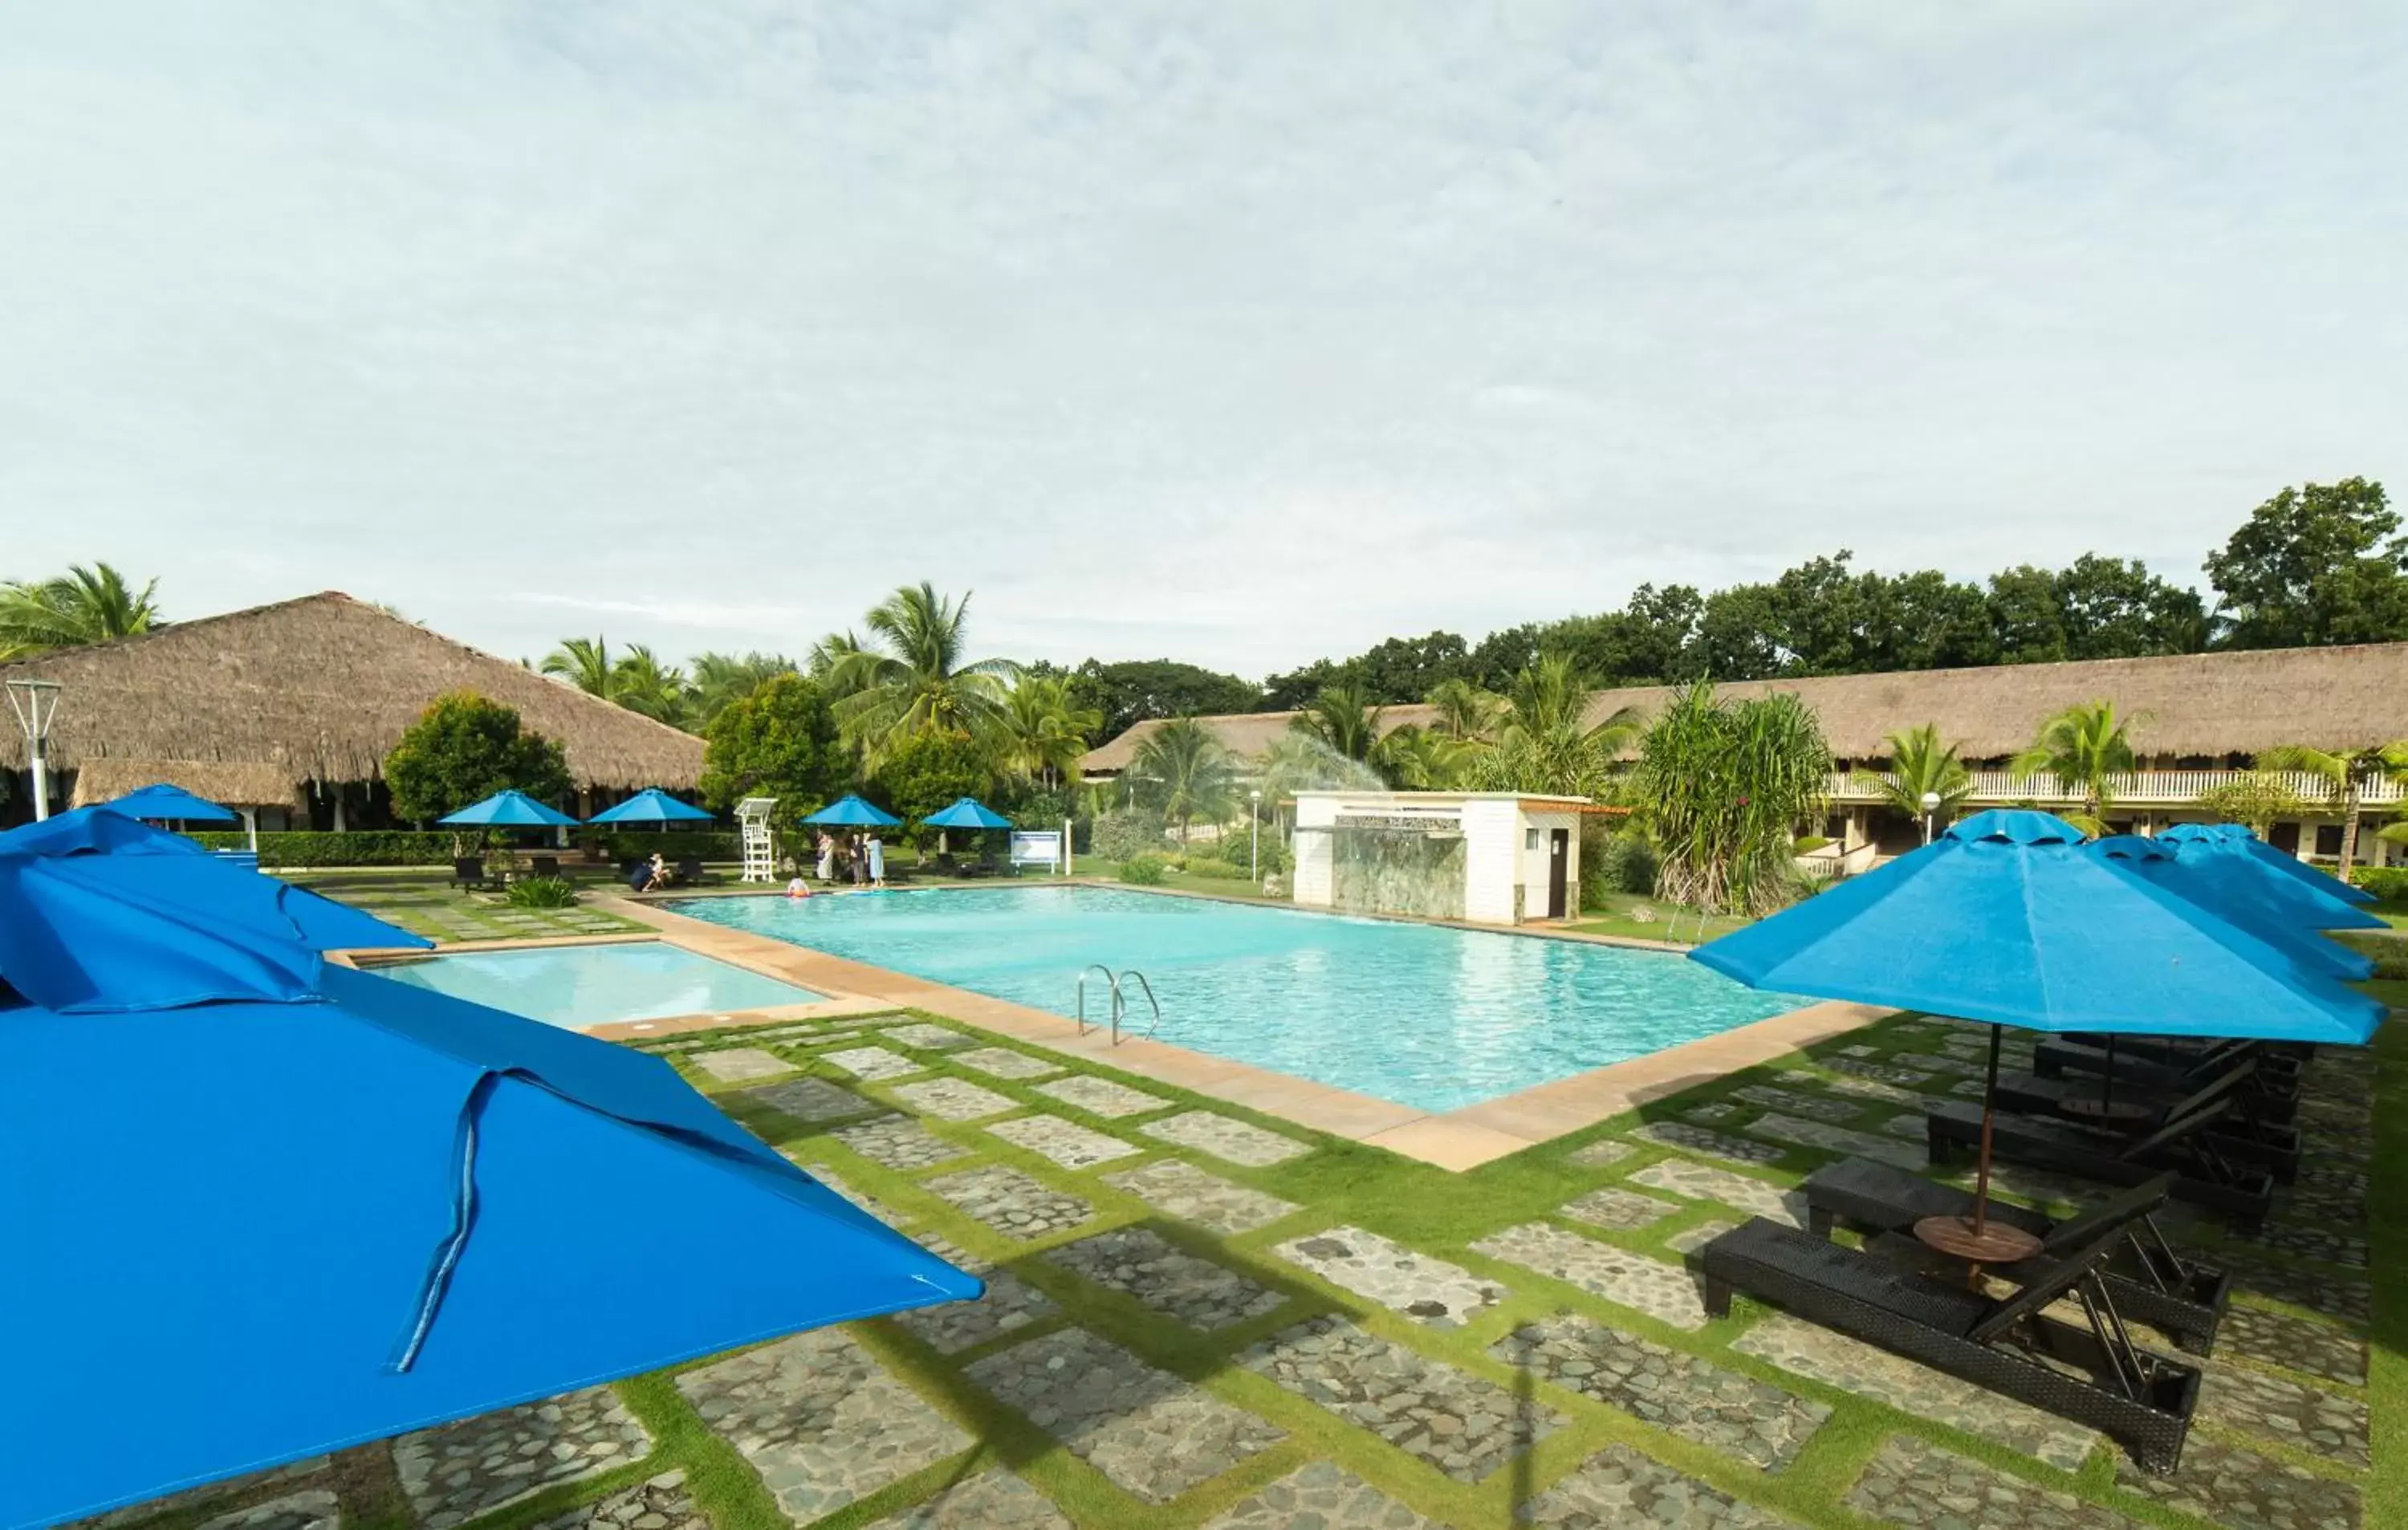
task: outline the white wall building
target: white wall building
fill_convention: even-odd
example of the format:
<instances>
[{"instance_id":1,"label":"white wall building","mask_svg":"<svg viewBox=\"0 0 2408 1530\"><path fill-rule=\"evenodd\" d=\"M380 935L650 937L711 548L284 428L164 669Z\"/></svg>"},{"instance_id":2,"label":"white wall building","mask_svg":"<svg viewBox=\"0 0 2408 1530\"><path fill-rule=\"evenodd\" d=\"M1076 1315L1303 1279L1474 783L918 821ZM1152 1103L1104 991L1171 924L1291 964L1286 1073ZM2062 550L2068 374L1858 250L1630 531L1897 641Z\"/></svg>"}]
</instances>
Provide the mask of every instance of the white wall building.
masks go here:
<instances>
[{"instance_id":1,"label":"white wall building","mask_svg":"<svg viewBox=\"0 0 2408 1530\"><path fill-rule=\"evenodd\" d=\"M1303 791L1297 793L1293 900L1300 905L1368 913L1409 914L1500 925L1578 916L1579 822L1588 798L1496 793Z\"/></svg>"}]
</instances>

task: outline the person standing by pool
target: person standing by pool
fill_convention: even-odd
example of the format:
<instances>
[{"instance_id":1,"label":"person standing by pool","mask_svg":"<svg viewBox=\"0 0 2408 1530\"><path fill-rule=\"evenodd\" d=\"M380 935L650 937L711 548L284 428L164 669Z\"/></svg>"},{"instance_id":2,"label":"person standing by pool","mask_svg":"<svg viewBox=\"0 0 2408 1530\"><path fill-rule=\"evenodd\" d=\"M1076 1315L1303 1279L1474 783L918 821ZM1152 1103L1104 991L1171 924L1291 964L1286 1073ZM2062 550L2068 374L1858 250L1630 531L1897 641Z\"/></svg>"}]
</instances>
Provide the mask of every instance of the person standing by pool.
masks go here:
<instances>
[{"instance_id":1,"label":"person standing by pool","mask_svg":"<svg viewBox=\"0 0 2408 1530\"><path fill-rule=\"evenodd\" d=\"M884 886L883 850L882 841L874 828L869 833L866 846L866 855L870 886L879 887Z\"/></svg>"},{"instance_id":2,"label":"person standing by pool","mask_svg":"<svg viewBox=\"0 0 2408 1530\"><path fill-rule=\"evenodd\" d=\"M836 843L833 836L823 827L818 834L816 847L816 874L820 882L826 883L834 880L834 865Z\"/></svg>"}]
</instances>

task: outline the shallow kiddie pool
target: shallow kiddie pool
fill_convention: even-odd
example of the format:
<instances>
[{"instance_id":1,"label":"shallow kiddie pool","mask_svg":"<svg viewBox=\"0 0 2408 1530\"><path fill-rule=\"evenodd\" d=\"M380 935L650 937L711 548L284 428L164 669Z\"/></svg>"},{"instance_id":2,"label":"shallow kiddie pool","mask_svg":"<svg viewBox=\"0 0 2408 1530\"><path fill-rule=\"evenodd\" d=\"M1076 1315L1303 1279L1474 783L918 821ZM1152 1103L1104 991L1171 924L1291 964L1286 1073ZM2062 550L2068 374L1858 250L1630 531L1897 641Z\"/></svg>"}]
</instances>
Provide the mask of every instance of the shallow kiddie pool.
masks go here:
<instances>
[{"instance_id":1,"label":"shallow kiddie pool","mask_svg":"<svg viewBox=\"0 0 2408 1530\"><path fill-rule=\"evenodd\" d=\"M825 996L662 941L635 941L440 955L376 966L377 975L566 1028L581 1030L613 1022L813 1003Z\"/></svg>"}]
</instances>

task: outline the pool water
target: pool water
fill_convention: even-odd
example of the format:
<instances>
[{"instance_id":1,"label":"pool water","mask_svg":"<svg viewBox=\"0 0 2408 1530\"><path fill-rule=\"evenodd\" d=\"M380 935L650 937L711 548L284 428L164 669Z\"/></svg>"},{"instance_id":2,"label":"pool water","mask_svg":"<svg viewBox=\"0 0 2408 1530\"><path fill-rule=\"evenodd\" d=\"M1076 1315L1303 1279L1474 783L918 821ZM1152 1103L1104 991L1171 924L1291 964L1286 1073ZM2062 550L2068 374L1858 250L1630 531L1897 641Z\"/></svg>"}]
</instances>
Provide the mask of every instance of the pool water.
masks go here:
<instances>
[{"instance_id":1,"label":"pool water","mask_svg":"<svg viewBox=\"0 0 2408 1530\"><path fill-rule=\"evenodd\" d=\"M774 897L696 899L672 905L686 915L1068 1016L1075 1012L1077 976L1091 963L1143 971L1161 1005L1160 1040L1432 1111L1452 1109L1766 1019L1812 1001L1754 991L1671 953L1093 888L1054 886L883 893L793 900ZM1089 980L1089 1019L1108 1014L1100 979ZM1133 994L1129 1022L1142 1034L1152 1014Z\"/></svg>"},{"instance_id":2,"label":"pool water","mask_svg":"<svg viewBox=\"0 0 2408 1530\"><path fill-rule=\"evenodd\" d=\"M444 955L374 968L382 977L564 1027L580 1030L611 1022L811 1003L824 996L660 941L642 941Z\"/></svg>"}]
</instances>

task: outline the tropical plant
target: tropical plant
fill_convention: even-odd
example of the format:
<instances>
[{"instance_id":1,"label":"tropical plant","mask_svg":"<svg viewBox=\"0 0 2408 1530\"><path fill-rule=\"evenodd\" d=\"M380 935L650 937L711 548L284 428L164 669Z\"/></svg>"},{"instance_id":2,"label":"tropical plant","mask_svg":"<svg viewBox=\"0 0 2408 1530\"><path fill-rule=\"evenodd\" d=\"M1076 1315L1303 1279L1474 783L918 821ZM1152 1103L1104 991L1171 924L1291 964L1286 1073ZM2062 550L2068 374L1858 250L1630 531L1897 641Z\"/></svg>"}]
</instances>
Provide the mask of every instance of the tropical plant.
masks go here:
<instances>
[{"instance_id":1,"label":"tropical plant","mask_svg":"<svg viewBox=\"0 0 2408 1530\"><path fill-rule=\"evenodd\" d=\"M529 908L562 908L575 906L579 900L574 885L562 878L531 877L513 880L507 889L506 901L510 907Z\"/></svg>"},{"instance_id":2,"label":"tropical plant","mask_svg":"<svg viewBox=\"0 0 2408 1530\"><path fill-rule=\"evenodd\" d=\"M1437 714L1431 725L1435 730L1463 741L1486 740L1491 736L1504 704L1500 698L1467 679L1450 678L1432 688L1425 700Z\"/></svg>"},{"instance_id":3,"label":"tropical plant","mask_svg":"<svg viewBox=\"0 0 2408 1530\"><path fill-rule=\"evenodd\" d=\"M951 730L915 732L904 736L887 750L869 785L872 798L913 824L965 796L985 796L992 792L995 761L987 748L966 734Z\"/></svg>"},{"instance_id":4,"label":"tropical plant","mask_svg":"<svg viewBox=\"0 0 2408 1530\"><path fill-rule=\"evenodd\" d=\"M956 602L924 583L901 588L866 616L870 643L833 658L827 677L841 697L835 708L849 736L863 744L872 757L913 732L956 731L982 738L996 729L1017 665L1005 659L963 659L969 594Z\"/></svg>"},{"instance_id":5,"label":"tropical plant","mask_svg":"<svg viewBox=\"0 0 2408 1530\"><path fill-rule=\"evenodd\" d=\"M846 663L866 650L860 640L851 628L839 633L829 633L815 642L808 653L805 669L809 676L827 689L832 697L841 696L838 672Z\"/></svg>"},{"instance_id":6,"label":"tropical plant","mask_svg":"<svg viewBox=\"0 0 2408 1530\"><path fill-rule=\"evenodd\" d=\"M2113 806L2111 777L2136 769L2136 757L2128 734L2134 719L2119 717L2112 701L2100 700L2071 707L2043 722L2032 746L2014 758L2010 767L2016 776L2045 775L2054 779L2064 793L2081 797L2080 810L2063 815L2086 834L2096 836L2104 833L2104 815Z\"/></svg>"},{"instance_id":7,"label":"tropical plant","mask_svg":"<svg viewBox=\"0 0 2408 1530\"><path fill-rule=\"evenodd\" d=\"M1435 729L1409 724L1392 730L1374 746L1369 764L1393 787L1416 791L1445 790L1456 784L1466 762L1478 746Z\"/></svg>"},{"instance_id":8,"label":"tropical plant","mask_svg":"<svg viewBox=\"0 0 2408 1530\"><path fill-rule=\"evenodd\" d=\"M1857 770L1853 779L1874 793L1881 802L1914 820L1928 816L1942 821L1952 816L1972 792L1972 776L1958 755L1958 745L1942 742L1935 722L1886 735L1884 751L1891 765L1886 773ZM1926 807L1926 797L1937 798L1935 806Z\"/></svg>"},{"instance_id":9,"label":"tropical plant","mask_svg":"<svg viewBox=\"0 0 2408 1530\"><path fill-rule=\"evenodd\" d=\"M1158 853L1145 852L1131 856L1119 864L1117 875L1119 880L1131 885L1156 886L1163 882L1169 864L1168 858Z\"/></svg>"},{"instance_id":10,"label":"tropical plant","mask_svg":"<svg viewBox=\"0 0 2408 1530\"><path fill-rule=\"evenodd\" d=\"M2243 773L2199 794L2196 805L2224 821L2246 825L2261 838L2267 836L2277 821L2300 818L2312 810L2310 805L2280 775L2264 770Z\"/></svg>"},{"instance_id":11,"label":"tropical plant","mask_svg":"<svg viewBox=\"0 0 2408 1530\"><path fill-rule=\"evenodd\" d=\"M1348 680L1325 687L1297 715L1290 726L1315 740L1341 759L1369 763L1381 736L1382 708L1369 703L1359 684Z\"/></svg>"},{"instance_id":12,"label":"tropical plant","mask_svg":"<svg viewBox=\"0 0 2408 1530\"><path fill-rule=\"evenodd\" d=\"M1495 743L1472 765L1467 775L1484 789L1593 796L1609 795L1615 760L1640 734L1642 720L1634 708L1624 708L1593 723L1585 717L1593 693L1572 654L1543 652L1515 675L1497 722Z\"/></svg>"},{"instance_id":13,"label":"tropical plant","mask_svg":"<svg viewBox=\"0 0 2408 1530\"><path fill-rule=\"evenodd\" d=\"M105 561L90 565L73 565L65 575L47 579L0 584L0 662L136 635L165 624L153 600L156 579L136 592L118 570Z\"/></svg>"},{"instance_id":14,"label":"tropical plant","mask_svg":"<svg viewBox=\"0 0 2408 1530\"><path fill-rule=\"evenodd\" d=\"M1101 709L1078 704L1068 678L1023 674L1010 691L996 725L1001 760L1006 768L1022 779L1040 782L1049 789L1067 777L1090 747L1090 739L1102 723Z\"/></svg>"},{"instance_id":15,"label":"tropical plant","mask_svg":"<svg viewBox=\"0 0 2408 1530\"><path fill-rule=\"evenodd\" d=\"M683 726L690 711L690 690L683 670L662 664L648 646L633 644L612 668L609 698L623 708L673 726Z\"/></svg>"},{"instance_id":16,"label":"tropical plant","mask_svg":"<svg viewBox=\"0 0 2408 1530\"><path fill-rule=\"evenodd\" d=\"M572 783L559 742L523 730L517 710L465 690L437 699L405 733L381 764L395 816L423 825L503 790L515 789L544 802L565 798Z\"/></svg>"},{"instance_id":17,"label":"tropical plant","mask_svg":"<svg viewBox=\"0 0 2408 1530\"><path fill-rule=\"evenodd\" d=\"M853 757L843 743L829 701L819 684L791 671L772 678L720 712L707 730L700 790L706 805L724 813L748 795L777 798L774 820L788 830L798 827L800 818L848 790L853 779Z\"/></svg>"},{"instance_id":18,"label":"tropical plant","mask_svg":"<svg viewBox=\"0 0 2408 1530\"><path fill-rule=\"evenodd\" d=\"M2381 745L2328 751L2306 745L2279 746L2258 754L2256 764L2259 771L2279 770L2300 772L2315 777L2325 787L2329 805L2340 812L2344 820L2338 875L2347 881L2353 863L2361 819L2363 784L2368 777L2408 778L2408 739Z\"/></svg>"},{"instance_id":19,"label":"tropical plant","mask_svg":"<svg viewBox=\"0 0 2408 1530\"><path fill-rule=\"evenodd\" d=\"M1238 799L1235 761L1215 736L1193 718L1167 720L1150 730L1135 750L1128 769L1140 796L1178 825L1182 843L1187 841L1194 820L1221 821L1234 811Z\"/></svg>"},{"instance_id":20,"label":"tropical plant","mask_svg":"<svg viewBox=\"0 0 2408 1530\"><path fill-rule=\"evenodd\" d=\"M568 637L542 659L537 668L544 675L565 679L585 694L605 699L612 699L617 692L618 670L612 662L605 636L598 636L593 638Z\"/></svg>"},{"instance_id":21,"label":"tropical plant","mask_svg":"<svg viewBox=\"0 0 2408 1530\"><path fill-rule=\"evenodd\" d=\"M771 678L797 671L795 663L782 655L749 652L740 657L708 651L695 655L692 661L693 725L703 730L728 706L750 695Z\"/></svg>"},{"instance_id":22,"label":"tropical plant","mask_svg":"<svg viewBox=\"0 0 2408 1530\"><path fill-rule=\"evenodd\" d=\"M1830 754L1815 715L1794 694L1779 693L1733 704L1720 701L1708 683L1680 689L1643 735L1629 784L1632 802L1643 817L1659 857L1656 889L1657 897L1716 911L1762 914L1781 906L1793 891L1791 841L1799 824L1820 819L1827 806Z\"/></svg>"}]
</instances>

